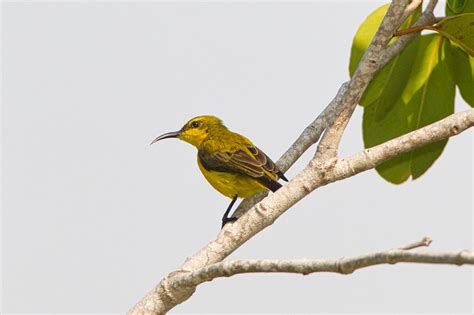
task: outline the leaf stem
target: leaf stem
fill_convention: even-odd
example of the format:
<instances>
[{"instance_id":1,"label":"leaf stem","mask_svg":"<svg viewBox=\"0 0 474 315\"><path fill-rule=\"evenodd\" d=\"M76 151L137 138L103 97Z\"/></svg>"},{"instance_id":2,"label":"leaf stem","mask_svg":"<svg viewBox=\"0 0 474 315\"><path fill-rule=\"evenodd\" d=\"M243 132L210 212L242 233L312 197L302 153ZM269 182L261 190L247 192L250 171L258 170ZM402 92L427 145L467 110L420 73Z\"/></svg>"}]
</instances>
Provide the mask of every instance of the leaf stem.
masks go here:
<instances>
[{"instance_id":1,"label":"leaf stem","mask_svg":"<svg viewBox=\"0 0 474 315\"><path fill-rule=\"evenodd\" d=\"M402 36L405 35L422 31L423 30L427 30L438 31L436 28L431 25L417 25L419 26L414 26L409 28L397 31L394 35L394 37Z\"/></svg>"}]
</instances>

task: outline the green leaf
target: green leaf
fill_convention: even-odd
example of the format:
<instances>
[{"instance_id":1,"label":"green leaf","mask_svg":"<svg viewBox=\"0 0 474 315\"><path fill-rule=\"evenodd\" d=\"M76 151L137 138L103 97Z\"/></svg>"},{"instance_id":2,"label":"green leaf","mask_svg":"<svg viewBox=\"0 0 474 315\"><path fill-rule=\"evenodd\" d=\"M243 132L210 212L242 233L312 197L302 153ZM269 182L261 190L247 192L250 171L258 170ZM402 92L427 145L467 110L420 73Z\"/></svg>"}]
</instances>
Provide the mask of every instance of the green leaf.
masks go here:
<instances>
[{"instance_id":1,"label":"green leaf","mask_svg":"<svg viewBox=\"0 0 474 315\"><path fill-rule=\"evenodd\" d=\"M446 18L434 25L434 29L436 29L439 33L448 38L455 43L464 49L469 55L474 56L474 13L466 13Z\"/></svg>"},{"instance_id":2,"label":"green leaf","mask_svg":"<svg viewBox=\"0 0 474 315\"><path fill-rule=\"evenodd\" d=\"M452 72L454 76L455 81L459 89L461 95L466 102L472 107L474 107L474 57L467 55L463 50L458 47L453 45L451 48L453 58L452 67Z\"/></svg>"},{"instance_id":3,"label":"green leaf","mask_svg":"<svg viewBox=\"0 0 474 315\"><path fill-rule=\"evenodd\" d=\"M451 61L449 42L439 35L433 34L416 38L419 45L408 82L401 96L394 105L389 115L380 116L376 114L377 110L373 105L364 108L363 127L364 147L368 148L420 128L445 117L454 112L454 101L455 85L450 73L448 65ZM405 154L380 165L376 169L381 176L392 183L399 184L405 181L411 176L415 179L422 175L434 162L438 158L448 141L444 140L424 147Z\"/></svg>"},{"instance_id":4,"label":"green leaf","mask_svg":"<svg viewBox=\"0 0 474 315\"><path fill-rule=\"evenodd\" d=\"M453 13L452 15L458 14L462 12L465 6L467 1L465 0L448 0L446 3L446 7Z\"/></svg>"},{"instance_id":5,"label":"green leaf","mask_svg":"<svg viewBox=\"0 0 474 315\"><path fill-rule=\"evenodd\" d=\"M445 10L446 16L451 16L463 13L474 13L474 0L447 0Z\"/></svg>"},{"instance_id":6,"label":"green leaf","mask_svg":"<svg viewBox=\"0 0 474 315\"><path fill-rule=\"evenodd\" d=\"M383 18L388 10L389 4L385 4L373 11L359 27L354 37L351 49L350 61L349 66L349 71L351 77L356 69L359 62L370 43L380 25Z\"/></svg>"},{"instance_id":7,"label":"green leaf","mask_svg":"<svg viewBox=\"0 0 474 315\"><path fill-rule=\"evenodd\" d=\"M451 66L453 76L457 85L461 95L466 102L472 107L474 107L474 57L469 55L454 42L451 48L453 58L453 62ZM461 12L466 13L474 13L474 0L467 0ZM448 6L446 10L448 11Z\"/></svg>"},{"instance_id":8,"label":"green leaf","mask_svg":"<svg viewBox=\"0 0 474 315\"><path fill-rule=\"evenodd\" d=\"M462 13L474 13L474 1L472 0L466 0L466 4L464 8Z\"/></svg>"},{"instance_id":9,"label":"green leaf","mask_svg":"<svg viewBox=\"0 0 474 315\"><path fill-rule=\"evenodd\" d=\"M416 45L410 45L383 67L370 83L366 89L359 103L361 106L377 106L378 110L377 115L384 115L388 113L395 103L403 90L408 79L411 67L416 55ZM387 10L389 5L383 5L368 16L366 20L361 25L355 35L353 42L349 67L351 77L363 55L369 45ZM412 16L410 16L402 25L401 29L411 26L418 18L421 13L421 5Z\"/></svg>"},{"instance_id":10,"label":"green leaf","mask_svg":"<svg viewBox=\"0 0 474 315\"><path fill-rule=\"evenodd\" d=\"M376 119L381 119L391 112L392 109L400 97L410 77L410 72L416 57L418 49L418 41L414 41L407 46L402 52L388 63L371 82L367 88L360 101L360 105L374 107Z\"/></svg>"},{"instance_id":11,"label":"green leaf","mask_svg":"<svg viewBox=\"0 0 474 315\"><path fill-rule=\"evenodd\" d=\"M408 103L408 107L419 107L419 111L415 112L413 123L413 130L420 128L444 118L454 113L455 83L450 74L449 64L452 63L449 46L449 42L443 39L438 36L432 35L427 48L426 53L421 64L419 77L414 76L414 80L424 80L425 84L422 86L421 91L417 91ZM441 154L449 139L446 139L423 147L412 152L411 157L411 173L414 180L426 172ZM431 68L431 73L427 79L422 72L427 68ZM407 86L410 87L410 81Z\"/></svg>"},{"instance_id":12,"label":"green leaf","mask_svg":"<svg viewBox=\"0 0 474 315\"><path fill-rule=\"evenodd\" d=\"M363 138L365 147L369 148L399 136L407 133L411 131L408 121L409 112L408 108L400 97L390 114L381 119L376 119L376 108L373 106L364 107L363 122ZM376 168L378 172L383 178L392 183L397 184L402 183L408 179L410 175L410 166L409 155L405 154L382 164Z\"/></svg>"}]
</instances>

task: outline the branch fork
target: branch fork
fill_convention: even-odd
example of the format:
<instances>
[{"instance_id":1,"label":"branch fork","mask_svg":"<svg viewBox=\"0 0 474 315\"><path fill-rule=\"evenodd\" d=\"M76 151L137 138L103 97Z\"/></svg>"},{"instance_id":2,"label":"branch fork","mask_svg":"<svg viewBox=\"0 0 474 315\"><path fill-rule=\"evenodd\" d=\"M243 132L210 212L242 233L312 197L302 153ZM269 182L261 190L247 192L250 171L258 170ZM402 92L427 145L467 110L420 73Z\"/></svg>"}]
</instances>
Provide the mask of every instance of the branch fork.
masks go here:
<instances>
[{"instance_id":1,"label":"branch fork","mask_svg":"<svg viewBox=\"0 0 474 315\"><path fill-rule=\"evenodd\" d=\"M283 272L298 273L304 275L317 272L331 272L349 274L358 269L380 264L394 264L400 262L442 264L474 264L474 253L470 251L429 253L424 253L412 250L430 245L431 241L428 237L400 248L356 257L333 260L253 260L222 262L225 258L256 234L271 224L282 214L300 200L316 189L327 184L344 179L370 169L394 157L427 144L456 135L474 125L474 109L458 113L417 130L346 158L339 158L337 152L344 130L363 92L378 70L402 50L417 34L413 33L399 38L387 49L387 44L401 24L420 4L421 0L393 0L372 42L369 46L351 80L342 84L337 94L324 110L304 131L279 160L276 165L285 172L303 153L323 136L313 158L304 169L288 183L273 194L261 193L243 201L232 215L240 218L236 222L226 225L215 239L186 260L184 264L176 271L171 273L129 311L129 314L163 314L192 296L198 284L220 277L227 277L242 273L255 272ZM437 1L431 0L415 25L429 24L434 20L433 11Z\"/></svg>"}]
</instances>

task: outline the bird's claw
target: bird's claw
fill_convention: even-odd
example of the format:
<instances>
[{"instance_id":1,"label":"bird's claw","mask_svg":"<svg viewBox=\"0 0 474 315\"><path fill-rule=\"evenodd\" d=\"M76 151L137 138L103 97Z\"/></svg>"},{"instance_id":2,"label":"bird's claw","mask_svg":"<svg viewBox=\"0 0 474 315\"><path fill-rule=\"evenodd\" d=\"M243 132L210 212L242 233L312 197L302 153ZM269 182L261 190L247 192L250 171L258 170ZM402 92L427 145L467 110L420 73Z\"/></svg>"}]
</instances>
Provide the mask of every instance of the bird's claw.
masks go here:
<instances>
[{"instance_id":1,"label":"bird's claw","mask_svg":"<svg viewBox=\"0 0 474 315\"><path fill-rule=\"evenodd\" d=\"M230 222L234 222L237 221L238 218L236 217L226 217L228 218L223 218L222 220L222 224L221 228L223 228L226 224Z\"/></svg>"}]
</instances>

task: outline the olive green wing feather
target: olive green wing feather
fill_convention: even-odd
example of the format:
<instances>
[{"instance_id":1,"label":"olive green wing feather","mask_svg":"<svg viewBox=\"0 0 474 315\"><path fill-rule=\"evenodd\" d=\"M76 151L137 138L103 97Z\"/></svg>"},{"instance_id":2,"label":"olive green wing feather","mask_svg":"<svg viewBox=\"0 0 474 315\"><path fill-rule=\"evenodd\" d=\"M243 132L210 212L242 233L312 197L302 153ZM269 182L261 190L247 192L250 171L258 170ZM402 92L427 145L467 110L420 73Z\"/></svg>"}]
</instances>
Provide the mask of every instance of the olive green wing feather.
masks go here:
<instances>
[{"instance_id":1,"label":"olive green wing feather","mask_svg":"<svg viewBox=\"0 0 474 315\"><path fill-rule=\"evenodd\" d=\"M278 169L271 159L266 156L262 151L255 147L246 147L247 150L242 149L232 152L218 152L210 153L203 149L199 149L198 156L204 168L211 170L223 172L236 173L253 177L270 190L275 191L282 186L277 181L278 177L284 178L283 174Z\"/></svg>"}]
</instances>

